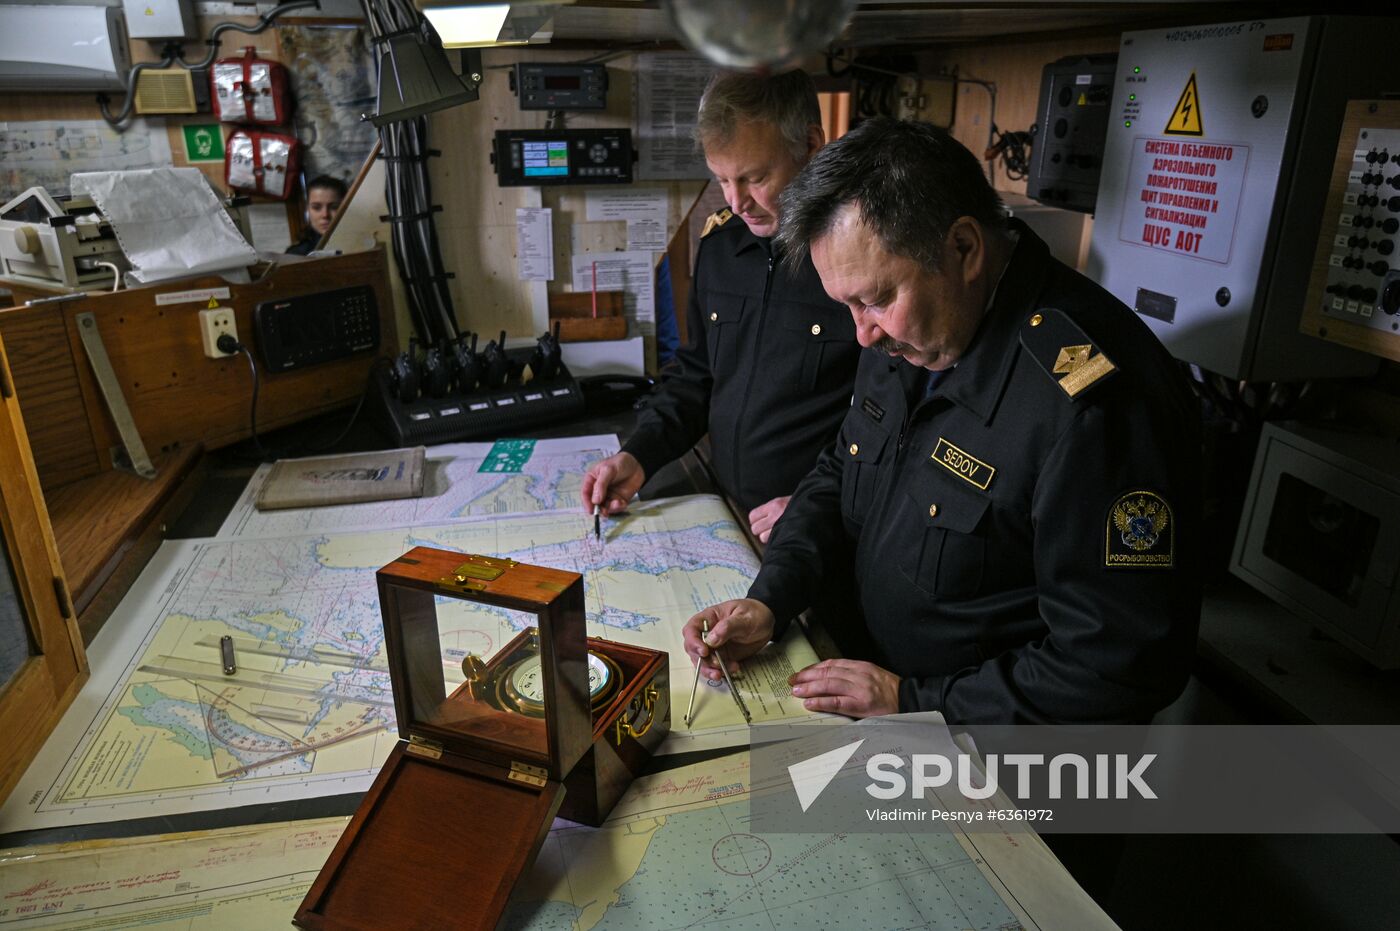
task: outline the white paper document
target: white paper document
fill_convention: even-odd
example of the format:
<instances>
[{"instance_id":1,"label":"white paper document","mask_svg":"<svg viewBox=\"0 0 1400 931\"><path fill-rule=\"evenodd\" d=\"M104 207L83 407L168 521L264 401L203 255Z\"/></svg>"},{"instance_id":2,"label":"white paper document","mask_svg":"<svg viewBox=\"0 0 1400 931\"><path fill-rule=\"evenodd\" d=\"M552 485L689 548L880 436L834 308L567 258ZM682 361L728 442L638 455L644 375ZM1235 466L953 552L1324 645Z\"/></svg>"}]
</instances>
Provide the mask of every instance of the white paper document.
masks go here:
<instances>
[{"instance_id":1,"label":"white paper document","mask_svg":"<svg viewBox=\"0 0 1400 931\"><path fill-rule=\"evenodd\" d=\"M657 252L667 249L666 227L665 220L650 219L628 219L627 224L627 251L646 251Z\"/></svg>"},{"instance_id":2,"label":"white paper document","mask_svg":"<svg viewBox=\"0 0 1400 931\"><path fill-rule=\"evenodd\" d=\"M645 180L707 179L709 171L693 140L700 97L714 69L712 64L696 55L669 53L644 53L636 56L635 122L639 156L636 177Z\"/></svg>"},{"instance_id":3,"label":"white paper document","mask_svg":"<svg viewBox=\"0 0 1400 931\"><path fill-rule=\"evenodd\" d=\"M263 252L283 253L292 243L287 214L285 205L279 204L250 204L247 208L251 235L255 248Z\"/></svg>"},{"instance_id":4,"label":"white paper document","mask_svg":"<svg viewBox=\"0 0 1400 931\"><path fill-rule=\"evenodd\" d=\"M143 283L243 269L257 261L257 253L238 230L199 169L164 167L151 169L78 173L72 176L72 191L89 195L111 224L133 269L127 276Z\"/></svg>"},{"instance_id":5,"label":"white paper document","mask_svg":"<svg viewBox=\"0 0 1400 931\"><path fill-rule=\"evenodd\" d=\"M520 280L553 280L554 274L552 235L552 210L548 208L527 208L516 209L518 276Z\"/></svg>"},{"instance_id":6,"label":"white paper document","mask_svg":"<svg viewBox=\"0 0 1400 931\"><path fill-rule=\"evenodd\" d=\"M626 188L607 190L589 190L586 195L586 219L590 222L616 220L660 220L664 226L668 211L666 191L661 188Z\"/></svg>"}]
</instances>

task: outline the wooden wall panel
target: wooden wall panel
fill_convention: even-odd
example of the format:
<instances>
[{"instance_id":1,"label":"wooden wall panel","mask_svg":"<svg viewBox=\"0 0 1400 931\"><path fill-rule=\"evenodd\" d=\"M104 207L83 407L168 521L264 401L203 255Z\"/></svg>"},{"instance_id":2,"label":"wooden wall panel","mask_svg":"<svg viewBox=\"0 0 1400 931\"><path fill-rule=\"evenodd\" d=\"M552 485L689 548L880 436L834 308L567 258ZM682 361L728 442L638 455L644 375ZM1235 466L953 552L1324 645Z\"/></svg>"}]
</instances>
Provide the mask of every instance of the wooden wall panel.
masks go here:
<instances>
[{"instance_id":1,"label":"wooden wall panel","mask_svg":"<svg viewBox=\"0 0 1400 931\"><path fill-rule=\"evenodd\" d=\"M517 280L515 209L538 204L553 209L555 276L547 291L570 291L570 258L575 252L620 250L626 247L626 223L586 221L586 187L550 188L501 188L488 159L496 129L545 128L547 114L542 111L521 111L508 83L509 66L518 60L575 61L589 57L588 51L555 51L533 48L484 50L483 63L486 69L480 101L433 114L430 118L430 143L445 153L430 164L435 199L445 207L436 220L445 266L456 275L450 286L460 325L489 335L505 328L510 336L534 336L531 283ZM634 56L628 55L607 62L610 80L607 110L598 112L568 112L565 126L572 128L633 127ZM638 186L665 188L668 199L668 236L673 235L705 184L703 180L673 182L637 182Z\"/></svg>"},{"instance_id":2,"label":"wooden wall panel","mask_svg":"<svg viewBox=\"0 0 1400 931\"><path fill-rule=\"evenodd\" d=\"M261 378L257 425L260 433L357 400L363 390L372 359L368 354L278 375L265 372L253 324L254 308L259 302L359 284L373 287L381 315L381 357L397 351L393 308L386 275L388 262L382 250L294 262L276 268L263 280L232 286L213 276L111 294L88 295L68 302L0 311L0 334L43 349L44 359L26 359L15 371L16 389L23 404L37 461L44 463L46 488L89 474L94 449L100 470L110 468L106 452L117 436L83 351L74 316L92 311L143 442L152 455L199 443L214 449L250 436L251 377L246 360L240 355L215 360L204 357L196 318L200 302L157 306L154 295L197 288L230 287L231 298L219 302L234 309L238 333L259 362ZM67 347L60 353L54 328L62 329ZM83 443L79 431L86 428L89 440Z\"/></svg>"},{"instance_id":3,"label":"wooden wall panel","mask_svg":"<svg viewBox=\"0 0 1400 931\"><path fill-rule=\"evenodd\" d=\"M1095 35L1069 39L997 42L960 46L928 53L921 59L920 67L929 74L952 68L961 76L994 82L998 86L994 120L1001 131L1024 131L1035 121L1042 69L1046 64L1067 56L1110 53L1118 51L1120 32L1116 30ZM988 90L978 85L963 82L957 86L953 125L949 131L980 158L987 147L991 110ZM999 162L993 172L993 186L999 190L1025 194L1025 181L1008 179Z\"/></svg>"},{"instance_id":4,"label":"wooden wall panel","mask_svg":"<svg viewBox=\"0 0 1400 931\"><path fill-rule=\"evenodd\" d=\"M8 351L13 375L22 404L27 431L41 483L46 490L94 474L105 468L106 451L99 452L85 414L86 406L62 313L53 305L30 308L16 308L0 312L0 326Z\"/></svg>"}]
</instances>

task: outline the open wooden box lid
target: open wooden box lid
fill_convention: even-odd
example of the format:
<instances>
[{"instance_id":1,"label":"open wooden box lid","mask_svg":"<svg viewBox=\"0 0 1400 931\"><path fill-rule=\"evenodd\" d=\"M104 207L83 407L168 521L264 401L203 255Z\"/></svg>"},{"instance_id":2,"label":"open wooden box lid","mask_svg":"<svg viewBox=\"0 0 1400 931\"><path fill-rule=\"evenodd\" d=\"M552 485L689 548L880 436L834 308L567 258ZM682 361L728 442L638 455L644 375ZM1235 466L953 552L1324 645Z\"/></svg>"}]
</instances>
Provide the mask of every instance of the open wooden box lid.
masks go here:
<instances>
[{"instance_id":1,"label":"open wooden box lid","mask_svg":"<svg viewBox=\"0 0 1400 931\"><path fill-rule=\"evenodd\" d=\"M579 574L419 546L378 572L379 594L400 733L409 740L396 746L296 914L294 923L307 929L495 928L517 880L534 860L564 797L563 779L592 744L582 580ZM452 608L457 600L534 615L535 625L501 647L488 661L503 664L536 657L544 704L541 718L505 710L474 697L444 659L443 632L453 630Z\"/></svg>"},{"instance_id":2,"label":"open wooden box lid","mask_svg":"<svg viewBox=\"0 0 1400 931\"><path fill-rule=\"evenodd\" d=\"M492 929L497 926L517 882L534 861L564 797L564 786L553 780L540 785L500 779L479 763L446 755L436 760L407 752L407 744L399 742L296 913L293 921L298 927L320 931L381 931L388 928L437 928Z\"/></svg>"}]
</instances>

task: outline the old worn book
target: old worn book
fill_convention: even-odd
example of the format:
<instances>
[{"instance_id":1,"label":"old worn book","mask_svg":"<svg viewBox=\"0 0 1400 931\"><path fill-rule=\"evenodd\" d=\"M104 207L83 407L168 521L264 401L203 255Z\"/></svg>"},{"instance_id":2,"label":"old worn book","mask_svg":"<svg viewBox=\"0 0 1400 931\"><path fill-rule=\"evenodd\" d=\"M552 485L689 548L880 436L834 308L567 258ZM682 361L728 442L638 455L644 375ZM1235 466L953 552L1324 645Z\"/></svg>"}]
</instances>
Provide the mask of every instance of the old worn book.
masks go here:
<instances>
[{"instance_id":1,"label":"old worn book","mask_svg":"<svg viewBox=\"0 0 1400 931\"><path fill-rule=\"evenodd\" d=\"M254 502L258 510L311 507L417 497L423 493L425 448L419 447L301 459L280 460L273 464Z\"/></svg>"}]
</instances>

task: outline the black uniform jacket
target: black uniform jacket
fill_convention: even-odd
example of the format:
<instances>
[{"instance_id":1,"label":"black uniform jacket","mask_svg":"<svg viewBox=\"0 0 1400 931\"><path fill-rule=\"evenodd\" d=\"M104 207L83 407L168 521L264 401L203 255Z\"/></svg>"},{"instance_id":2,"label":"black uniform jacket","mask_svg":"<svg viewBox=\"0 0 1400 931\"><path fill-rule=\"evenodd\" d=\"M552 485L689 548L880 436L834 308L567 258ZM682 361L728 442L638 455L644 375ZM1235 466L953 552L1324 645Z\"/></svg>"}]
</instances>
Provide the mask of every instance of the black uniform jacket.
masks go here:
<instances>
[{"instance_id":1,"label":"black uniform jacket","mask_svg":"<svg viewBox=\"0 0 1400 931\"><path fill-rule=\"evenodd\" d=\"M1200 610L1199 411L1181 370L1145 325L1108 293L1054 259L1029 229L1014 220L1019 241L988 311L963 358L926 400L927 371L870 349L861 358L853 402L836 440L801 485L776 528L750 595L774 609L780 628L804 606L828 567L822 561L853 540L858 596L877 655L865 657L901 676L900 711L940 710L951 723L1142 722L1181 692L1193 651Z\"/></svg>"},{"instance_id":2,"label":"black uniform jacket","mask_svg":"<svg viewBox=\"0 0 1400 931\"><path fill-rule=\"evenodd\" d=\"M828 298L809 259L793 274L786 273L771 253L769 241L753 235L741 220L734 216L701 240L688 313L689 344L679 352L680 372L664 381L624 448L638 459L649 476L710 432L713 463L721 487L747 511L778 496L790 495L832 440L848 408L860 350L849 310Z\"/></svg>"}]
</instances>

